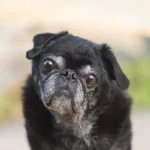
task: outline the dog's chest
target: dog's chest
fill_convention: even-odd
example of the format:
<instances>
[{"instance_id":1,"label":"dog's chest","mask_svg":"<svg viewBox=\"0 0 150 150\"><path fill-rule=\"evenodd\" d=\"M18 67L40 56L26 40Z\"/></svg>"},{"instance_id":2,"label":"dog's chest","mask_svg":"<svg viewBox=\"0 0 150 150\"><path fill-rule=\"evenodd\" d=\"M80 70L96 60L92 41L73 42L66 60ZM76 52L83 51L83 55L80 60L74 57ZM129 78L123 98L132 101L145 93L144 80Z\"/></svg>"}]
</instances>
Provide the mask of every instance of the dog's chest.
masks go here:
<instances>
[{"instance_id":1,"label":"dog's chest","mask_svg":"<svg viewBox=\"0 0 150 150\"><path fill-rule=\"evenodd\" d=\"M79 139L72 137L60 137L58 138L57 136L57 141L56 139L55 143L52 143L52 141L47 142L43 145L42 150L109 150L110 148L110 144L107 138L103 139L94 138L90 139L91 141L90 145L87 145L84 140Z\"/></svg>"},{"instance_id":2,"label":"dog's chest","mask_svg":"<svg viewBox=\"0 0 150 150\"><path fill-rule=\"evenodd\" d=\"M91 150L94 148L89 147L83 140L75 139L71 137L69 138L64 137L59 140L57 138L57 142L54 144L55 143L51 143L51 141L48 142L48 141L44 143L42 147L43 147L43 150Z\"/></svg>"}]
</instances>

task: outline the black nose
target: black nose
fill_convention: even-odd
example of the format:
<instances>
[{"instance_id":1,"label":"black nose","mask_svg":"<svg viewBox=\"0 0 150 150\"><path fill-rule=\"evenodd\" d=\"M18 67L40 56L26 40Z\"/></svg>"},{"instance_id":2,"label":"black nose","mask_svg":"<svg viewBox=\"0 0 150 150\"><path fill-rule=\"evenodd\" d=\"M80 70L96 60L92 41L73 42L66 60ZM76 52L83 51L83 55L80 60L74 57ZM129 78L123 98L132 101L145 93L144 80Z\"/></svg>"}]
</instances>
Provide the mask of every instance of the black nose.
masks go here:
<instances>
[{"instance_id":1,"label":"black nose","mask_svg":"<svg viewBox=\"0 0 150 150\"><path fill-rule=\"evenodd\" d=\"M66 69L62 71L61 74L62 76L71 81L73 81L77 79L76 73L74 71L69 69Z\"/></svg>"}]
</instances>

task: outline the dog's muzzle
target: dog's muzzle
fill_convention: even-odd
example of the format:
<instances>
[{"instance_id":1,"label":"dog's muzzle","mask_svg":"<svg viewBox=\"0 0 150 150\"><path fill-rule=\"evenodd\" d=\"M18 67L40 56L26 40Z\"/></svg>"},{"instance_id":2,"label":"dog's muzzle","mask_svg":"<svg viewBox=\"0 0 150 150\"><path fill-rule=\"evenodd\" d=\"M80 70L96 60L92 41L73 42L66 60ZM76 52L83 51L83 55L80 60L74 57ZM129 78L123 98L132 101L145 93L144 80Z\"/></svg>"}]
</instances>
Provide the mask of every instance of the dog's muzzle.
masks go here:
<instances>
[{"instance_id":1,"label":"dog's muzzle","mask_svg":"<svg viewBox=\"0 0 150 150\"><path fill-rule=\"evenodd\" d=\"M55 100L56 98L57 97L61 99L61 96L66 97L66 99L70 99L70 100L74 98L76 92L78 81L77 83L78 79L76 74L73 70L69 69L66 69L62 70L59 74L55 75L55 74L53 75L46 81L44 90L45 92L45 97L44 102L46 106L50 106L54 98Z\"/></svg>"}]
</instances>

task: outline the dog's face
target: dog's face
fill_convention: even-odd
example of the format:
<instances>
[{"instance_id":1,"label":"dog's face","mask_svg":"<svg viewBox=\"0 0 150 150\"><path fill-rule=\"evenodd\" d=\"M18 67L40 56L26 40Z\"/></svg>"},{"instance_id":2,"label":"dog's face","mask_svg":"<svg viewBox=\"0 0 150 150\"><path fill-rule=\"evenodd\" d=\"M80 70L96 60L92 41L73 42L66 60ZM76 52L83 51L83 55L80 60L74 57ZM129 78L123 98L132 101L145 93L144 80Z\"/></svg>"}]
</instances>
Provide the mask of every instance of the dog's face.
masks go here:
<instances>
[{"instance_id":1,"label":"dog's face","mask_svg":"<svg viewBox=\"0 0 150 150\"><path fill-rule=\"evenodd\" d=\"M76 122L82 118L87 110L92 111L97 108L101 100L100 98L103 89L107 95L107 91L111 85L112 80L115 80L118 85L121 89L128 89L129 81L123 73L115 57L106 45L100 45L96 44L84 39L71 35L66 32L63 32L58 34L39 34L34 37L34 48L27 52L27 57L33 60L32 74L35 88L40 98L43 102L46 108L48 108L54 116L58 122L61 121Z\"/></svg>"}]
</instances>

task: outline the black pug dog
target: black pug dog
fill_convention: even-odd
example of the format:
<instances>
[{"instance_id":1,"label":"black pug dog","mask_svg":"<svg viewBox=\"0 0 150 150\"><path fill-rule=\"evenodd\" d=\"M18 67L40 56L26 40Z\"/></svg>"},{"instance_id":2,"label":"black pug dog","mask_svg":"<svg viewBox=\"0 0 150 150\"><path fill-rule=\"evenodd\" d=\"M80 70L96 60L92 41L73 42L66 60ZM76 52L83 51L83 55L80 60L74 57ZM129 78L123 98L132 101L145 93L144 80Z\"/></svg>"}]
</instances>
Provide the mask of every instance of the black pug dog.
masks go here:
<instances>
[{"instance_id":1,"label":"black pug dog","mask_svg":"<svg viewBox=\"0 0 150 150\"><path fill-rule=\"evenodd\" d=\"M130 115L131 101L125 90L129 87L129 81L121 69L114 55L106 44L97 44L85 39L70 34L66 31L57 34L45 33L36 35L33 40L34 44L34 48L27 52L27 58L32 60L32 74L28 79L26 86L24 89L24 96L23 103L26 131L27 129L27 135L31 150L131 150L131 128Z\"/></svg>"}]
</instances>

